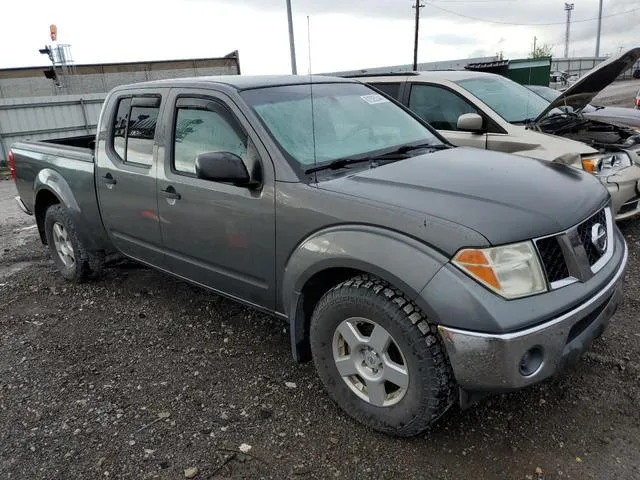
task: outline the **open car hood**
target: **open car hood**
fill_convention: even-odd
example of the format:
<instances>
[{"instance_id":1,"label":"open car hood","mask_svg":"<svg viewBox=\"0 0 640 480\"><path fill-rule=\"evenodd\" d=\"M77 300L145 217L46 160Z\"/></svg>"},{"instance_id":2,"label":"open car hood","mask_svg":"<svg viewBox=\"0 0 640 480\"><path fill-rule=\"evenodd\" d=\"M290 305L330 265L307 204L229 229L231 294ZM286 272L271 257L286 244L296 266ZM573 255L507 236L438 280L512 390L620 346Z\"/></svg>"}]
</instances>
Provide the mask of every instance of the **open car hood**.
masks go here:
<instances>
[{"instance_id":1,"label":"open car hood","mask_svg":"<svg viewBox=\"0 0 640 480\"><path fill-rule=\"evenodd\" d=\"M606 60L597 65L568 88L559 96L536 118L535 123L540 122L552 110L566 105L572 107L574 111L579 111L592 101L595 96L602 90L610 84L622 73L632 67L635 62L640 58L640 47L636 47L624 53Z\"/></svg>"}]
</instances>

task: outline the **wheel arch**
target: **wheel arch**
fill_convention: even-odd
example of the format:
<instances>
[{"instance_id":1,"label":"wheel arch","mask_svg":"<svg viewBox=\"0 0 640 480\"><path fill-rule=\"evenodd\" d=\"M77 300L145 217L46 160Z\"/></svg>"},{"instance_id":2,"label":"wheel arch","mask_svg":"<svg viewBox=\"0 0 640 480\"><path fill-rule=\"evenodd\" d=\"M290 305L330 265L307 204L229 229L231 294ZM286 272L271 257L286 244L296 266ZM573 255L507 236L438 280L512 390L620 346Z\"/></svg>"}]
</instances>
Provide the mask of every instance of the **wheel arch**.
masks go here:
<instances>
[{"instance_id":1,"label":"wheel arch","mask_svg":"<svg viewBox=\"0 0 640 480\"><path fill-rule=\"evenodd\" d=\"M47 242L44 230L44 221L47 209L53 205L60 204L67 210L71 219L74 223L79 239L85 245L89 247L93 250L98 250L96 242L92 236L85 217L73 191L64 177L59 173L49 168L45 168L39 171L34 181L34 213L41 240L45 245Z\"/></svg>"},{"instance_id":2,"label":"wheel arch","mask_svg":"<svg viewBox=\"0 0 640 480\"><path fill-rule=\"evenodd\" d=\"M36 193L34 205L34 214L40 238L43 244L47 245L44 223L47 210L53 205L60 204L61 202L59 197L48 188L42 188Z\"/></svg>"},{"instance_id":3,"label":"wheel arch","mask_svg":"<svg viewBox=\"0 0 640 480\"><path fill-rule=\"evenodd\" d=\"M427 245L401 233L364 225L355 225L330 228L316 233L301 243L289 258L282 282L282 305L289 320L292 352L297 363L311 360L309 337L310 319L316 304L327 291L349 278L362 274L373 275L398 288L412 300L416 300L420 292L448 259Z\"/></svg>"}]
</instances>

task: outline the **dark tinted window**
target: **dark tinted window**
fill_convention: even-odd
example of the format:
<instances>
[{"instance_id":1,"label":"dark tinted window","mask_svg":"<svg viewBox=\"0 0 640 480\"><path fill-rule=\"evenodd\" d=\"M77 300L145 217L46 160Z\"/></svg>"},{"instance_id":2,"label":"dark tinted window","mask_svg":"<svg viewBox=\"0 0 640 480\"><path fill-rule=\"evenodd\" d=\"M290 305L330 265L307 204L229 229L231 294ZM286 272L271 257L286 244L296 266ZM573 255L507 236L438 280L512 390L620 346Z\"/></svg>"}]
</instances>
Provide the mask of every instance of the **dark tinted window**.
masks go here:
<instances>
[{"instance_id":1,"label":"dark tinted window","mask_svg":"<svg viewBox=\"0 0 640 480\"><path fill-rule=\"evenodd\" d=\"M439 130L457 130L457 120L460 115L468 113L478 113L478 111L465 100L456 94L443 88L428 85L412 84L409 104L409 108L433 127Z\"/></svg>"},{"instance_id":2,"label":"dark tinted window","mask_svg":"<svg viewBox=\"0 0 640 480\"><path fill-rule=\"evenodd\" d=\"M140 164L151 165L155 131L159 112L159 108L155 107L137 107L135 106L131 108L127 141L127 154L126 161Z\"/></svg>"},{"instance_id":3,"label":"dark tinted window","mask_svg":"<svg viewBox=\"0 0 640 480\"><path fill-rule=\"evenodd\" d=\"M370 83L372 85L386 94L396 99L399 99L400 83Z\"/></svg>"},{"instance_id":4,"label":"dark tinted window","mask_svg":"<svg viewBox=\"0 0 640 480\"><path fill-rule=\"evenodd\" d=\"M119 101L116 116L114 122L114 132L113 145L114 149L122 161L125 161L126 155L126 134L129 115L131 102L131 98L124 98Z\"/></svg>"},{"instance_id":5,"label":"dark tinted window","mask_svg":"<svg viewBox=\"0 0 640 480\"><path fill-rule=\"evenodd\" d=\"M180 172L195 174L195 160L198 155L205 152L231 152L244 159L247 152L247 136L239 127L229 112L222 107L210 109L181 108L177 109L174 144L174 168Z\"/></svg>"},{"instance_id":6,"label":"dark tinted window","mask_svg":"<svg viewBox=\"0 0 640 480\"><path fill-rule=\"evenodd\" d=\"M159 107L137 106L132 106L132 98L127 98L119 101L116 116L114 122L113 148L122 161L151 166L152 162L153 144L159 111Z\"/></svg>"}]
</instances>

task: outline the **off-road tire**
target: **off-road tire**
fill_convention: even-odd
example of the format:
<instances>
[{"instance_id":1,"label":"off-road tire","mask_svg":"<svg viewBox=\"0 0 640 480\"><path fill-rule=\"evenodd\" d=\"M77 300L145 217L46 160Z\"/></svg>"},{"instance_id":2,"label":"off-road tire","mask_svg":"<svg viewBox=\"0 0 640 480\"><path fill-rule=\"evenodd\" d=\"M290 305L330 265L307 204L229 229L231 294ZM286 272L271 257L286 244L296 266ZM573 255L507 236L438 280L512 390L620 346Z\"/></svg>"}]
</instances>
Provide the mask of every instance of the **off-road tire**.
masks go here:
<instances>
[{"instance_id":1,"label":"off-road tire","mask_svg":"<svg viewBox=\"0 0 640 480\"><path fill-rule=\"evenodd\" d=\"M455 382L447 356L435 326L430 324L423 312L400 291L375 276L361 275L348 280L329 290L316 305L310 324L310 340L313 359L318 373L330 397L351 417L375 430L398 436L409 437L425 432L454 402ZM378 407L357 396L345 382L338 372L333 355L333 341L334 333L339 324L350 317L362 317L371 319L389 332L404 356L409 374L409 384L403 397L395 405Z\"/></svg>"},{"instance_id":2,"label":"off-road tire","mask_svg":"<svg viewBox=\"0 0 640 480\"><path fill-rule=\"evenodd\" d=\"M80 240L79 240L75 226L67 210L61 204L56 204L49 207L46 211L44 225L45 233L48 245L56 267L65 279L76 282L83 282L91 275L91 269L92 257ZM53 227L55 223L61 224L64 228L72 245L75 258L75 264L71 267L66 266L55 247L54 238Z\"/></svg>"}]
</instances>

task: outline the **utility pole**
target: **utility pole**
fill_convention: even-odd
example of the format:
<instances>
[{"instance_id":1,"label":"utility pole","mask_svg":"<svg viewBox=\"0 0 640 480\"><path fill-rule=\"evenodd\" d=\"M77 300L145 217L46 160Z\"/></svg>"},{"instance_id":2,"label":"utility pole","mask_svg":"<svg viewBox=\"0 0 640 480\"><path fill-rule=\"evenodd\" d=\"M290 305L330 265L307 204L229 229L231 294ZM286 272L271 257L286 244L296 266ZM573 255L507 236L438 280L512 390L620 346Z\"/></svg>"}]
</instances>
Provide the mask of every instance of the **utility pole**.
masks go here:
<instances>
[{"instance_id":1,"label":"utility pole","mask_svg":"<svg viewBox=\"0 0 640 480\"><path fill-rule=\"evenodd\" d=\"M533 41L533 45L532 58L535 58L536 56L536 46L537 38L538 37L534 36Z\"/></svg>"},{"instance_id":2,"label":"utility pole","mask_svg":"<svg viewBox=\"0 0 640 480\"><path fill-rule=\"evenodd\" d=\"M564 58L568 58L569 52L570 29L571 16L571 12L574 8L574 4L565 3L564 9L567 13L566 26L565 41L565 45Z\"/></svg>"},{"instance_id":3,"label":"utility pole","mask_svg":"<svg viewBox=\"0 0 640 480\"><path fill-rule=\"evenodd\" d=\"M599 58L600 48L601 28L602 18L603 4L603 0L599 0L599 10L597 28L596 47L595 52L595 56Z\"/></svg>"},{"instance_id":4,"label":"utility pole","mask_svg":"<svg viewBox=\"0 0 640 480\"><path fill-rule=\"evenodd\" d=\"M422 8L426 5L420 3L420 0L416 0L416 4L411 8L415 8L415 29L414 48L413 71L417 71L418 47L419 26L420 14L420 8Z\"/></svg>"},{"instance_id":5,"label":"utility pole","mask_svg":"<svg viewBox=\"0 0 640 480\"><path fill-rule=\"evenodd\" d=\"M291 66L291 70L293 75L297 75L297 71L295 50L294 35L293 28L292 15L291 4L291 0L286 0L287 12L288 18L289 40L290 46Z\"/></svg>"}]
</instances>

